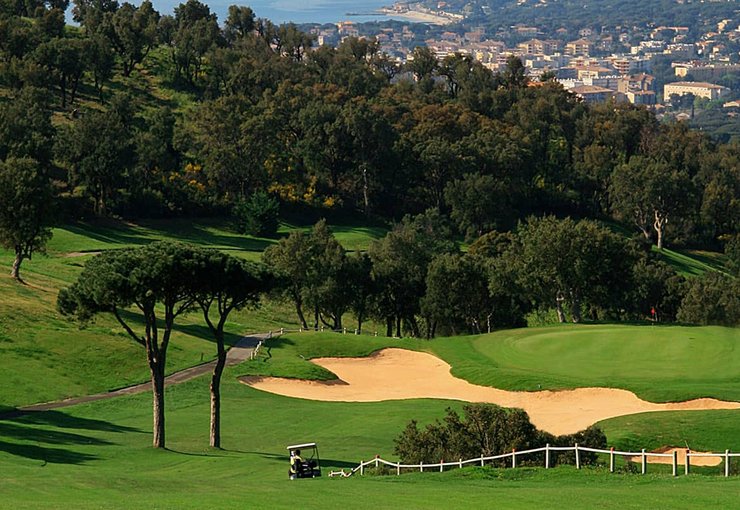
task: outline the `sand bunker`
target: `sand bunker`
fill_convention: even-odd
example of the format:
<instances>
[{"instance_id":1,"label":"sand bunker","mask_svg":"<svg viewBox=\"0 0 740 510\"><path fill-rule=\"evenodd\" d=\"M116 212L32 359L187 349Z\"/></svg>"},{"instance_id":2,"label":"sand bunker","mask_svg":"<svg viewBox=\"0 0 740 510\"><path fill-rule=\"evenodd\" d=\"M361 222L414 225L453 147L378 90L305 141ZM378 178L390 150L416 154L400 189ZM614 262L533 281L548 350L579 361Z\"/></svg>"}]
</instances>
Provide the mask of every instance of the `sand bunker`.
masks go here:
<instances>
[{"instance_id":1,"label":"sand bunker","mask_svg":"<svg viewBox=\"0 0 740 510\"><path fill-rule=\"evenodd\" d=\"M341 381L323 382L267 377L242 377L241 382L258 389L290 397L324 401L371 402L387 400L429 398L493 403L505 407L523 408L537 427L557 435L579 431L598 421L618 416L650 411L683 410L740 409L740 402L727 402L706 398L677 403L658 404L645 401L627 390L600 388L583 388L561 391L515 392L475 385L451 375L449 365L431 354L394 348L388 348L364 358L319 358L311 361L335 374Z\"/></svg>"},{"instance_id":2,"label":"sand bunker","mask_svg":"<svg viewBox=\"0 0 740 510\"><path fill-rule=\"evenodd\" d=\"M691 466L717 466L723 463L723 457L691 457ZM672 454L675 450L677 453L677 464L682 465L686 464L686 448L664 447L652 451L652 453L663 453ZM646 458L648 464L666 464L671 465L673 461L671 457L652 457L648 455ZM635 456L627 458L634 463L641 463L641 456ZM690 450L691 454L700 453L706 453Z\"/></svg>"}]
</instances>

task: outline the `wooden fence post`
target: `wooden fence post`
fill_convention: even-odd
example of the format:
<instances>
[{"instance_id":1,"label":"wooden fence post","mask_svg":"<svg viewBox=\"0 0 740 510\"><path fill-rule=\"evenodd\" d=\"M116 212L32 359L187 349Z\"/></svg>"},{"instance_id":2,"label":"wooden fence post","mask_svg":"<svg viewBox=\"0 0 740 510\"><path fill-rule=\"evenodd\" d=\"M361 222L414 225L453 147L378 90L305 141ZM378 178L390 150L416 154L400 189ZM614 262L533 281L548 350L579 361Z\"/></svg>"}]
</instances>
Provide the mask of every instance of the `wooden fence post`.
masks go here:
<instances>
[{"instance_id":1,"label":"wooden fence post","mask_svg":"<svg viewBox=\"0 0 740 510\"><path fill-rule=\"evenodd\" d=\"M480 459L480 466L483 467L484 467L484 456L482 452Z\"/></svg>"},{"instance_id":2,"label":"wooden fence post","mask_svg":"<svg viewBox=\"0 0 740 510\"><path fill-rule=\"evenodd\" d=\"M379 466L379 455L376 455L375 460L375 465L376 471Z\"/></svg>"},{"instance_id":3,"label":"wooden fence post","mask_svg":"<svg viewBox=\"0 0 740 510\"><path fill-rule=\"evenodd\" d=\"M512 449L512 468L516 468L516 449Z\"/></svg>"},{"instance_id":4,"label":"wooden fence post","mask_svg":"<svg viewBox=\"0 0 740 510\"><path fill-rule=\"evenodd\" d=\"M423 472L423 462L420 462L420 472Z\"/></svg>"},{"instance_id":5,"label":"wooden fence post","mask_svg":"<svg viewBox=\"0 0 740 510\"><path fill-rule=\"evenodd\" d=\"M575 457L576 467L577 469L581 469L580 456L579 448L577 443L575 443Z\"/></svg>"},{"instance_id":6,"label":"wooden fence post","mask_svg":"<svg viewBox=\"0 0 740 510\"><path fill-rule=\"evenodd\" d=\"M646 450L643 448L641 451L641 474L646 474L647 469L646 454Z\"/></svg>"},{"instance_id":7,"label":"wooden fence post","mask_svg":"<svg viewBox=\"0 0 740 510\"><path fill-rule=\"evenodd\" d=\"M461 457L459 460L459 467L461 470L463 466L462 459Z\"/></svg>"},{"instance_id":8,"label":"wooden fence post","mask_svg":"<svg viewBox=\"0 0 740 510\"><path fill-rule=\"evenodd\" d=\"M364 476L364 463L365 462L361 461L360 466L360 475L363 476Z\"/></svg>"},{"instance_id":9,"label":"wooden fence post","mask_svg":"<svg viewBox=\"0 0 740 510\"><path fill-rule=\"evenodd\" d=\"M281 327L280 332L281 335L285 334L284 333L284 328Z\"/></svg>"},{"instance_id":10,"label":"wooden fence post","mask_svg":"<svg viewBox=\"0 0 740 510\"><path fill-rule=\"evenodd\" d=\"M548 469L550 468L550 456L549 443L547 443L545 447L545 468Z\"/></svg>"},{"instance_id":11,"label":"wooden fence post","mask_svg":"<svg viewBox=\"0 0 740 510\"><path fill-rule=\"evenodd\" d=\"M397 476L400 476L400 462L401 461L397 462L396 470L397 472Z\"/></svg>"},{"instance_id":12,"label":"wooden fence post","mask_svg":"<svg viewBox=\"0 0 740 510\"><path fill-rule=\"evenodd\" d=\"M444 459L441 459L440 462L440 472L443 472L443 467Z\"/></svg>"},{"instance_id":13,"label":"wooden fence post","mask_svg":"<svg viewBox=\"0 0 740 510\"><path fill-rule=\"evenodd\" d=\"M686 452L685 472L686 475L689 475L690 471L690 451L687 447Z\"/></svg>"},{"instance_id":14,"label":"wooden fence post","mask_svg":"<svg viewBox=\"0 0 740 510\"><path fill-rule=\"evenodd\" d=\"M725 452L725 477L729 477L730 473L730 461L729 450L728 448Z\"/></svg>"},{"instance_id":15,"label":"wooden fence post","mask_svg":"<svg viewBox=\"0 0 740 510\"><path fill-rule=\"evenodd\" d=\"M673 449L672 466L672 476L677 476L677 450Z\"/></svg>"},{"instance_id":16,"label":"wooden fence post","mask_svg":"<svg viewBox=\"0 0 740 510\"><path fill-rule=\"evenodd\" d=\"M344 327L343 330L343 334L346 334L346 327Z\"/></svg>"},{"instance_id":17,"label":"wooden fence post","mask_svg":"<svg viewBox=\"0 0 740 510\"><path fill-rule=\"evenodd\" d=\"M610 452L610 471L612 474L615 470L615 462L614 447L611 447Z\"/></svg>"}]
</instances>

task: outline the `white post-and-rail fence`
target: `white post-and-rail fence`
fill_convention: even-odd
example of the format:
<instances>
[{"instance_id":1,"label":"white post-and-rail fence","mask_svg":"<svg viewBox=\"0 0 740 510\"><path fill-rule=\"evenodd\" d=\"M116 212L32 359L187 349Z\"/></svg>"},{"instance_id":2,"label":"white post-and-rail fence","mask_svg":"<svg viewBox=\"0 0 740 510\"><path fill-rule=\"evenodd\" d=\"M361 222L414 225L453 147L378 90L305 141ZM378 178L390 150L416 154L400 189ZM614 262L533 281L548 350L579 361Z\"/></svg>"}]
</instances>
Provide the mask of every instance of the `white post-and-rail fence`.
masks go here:
<instances>
[{"instance_id":1,"label":"white post-and-rail fence","mask_svg":"<svg viewBox=\"0 0 740 510\"><path fill-rule=\"evenodd\" d=\"M633 452L619 451L612 448L608 450L585 447L576 444L572 447L555 447L548 444L544 447L520 451L514 450L508 453L491 456L482 456L466 460L459 459L458 461L433 463L405 464L387 461L377 456L370 460L361 462L358 466L347 472L343 470L330 472L329 476L349 477L357 473L364 475L365 468L370 467L378 468L381 464L395 470L396 475L400 475L402 470L423 472L428 471L437 471L442 472L446 467L483 466L488 462L504 459L510 459L511 468L516 468L518 456L545 452L545 469L550 468L550 453L573 451L575 455L576 468L581 469L580 452L588 452L609 455L609 466L610 472L615 472L615 456L640 457L641 474L647 474L648 457L662 457L671 459L673 477L678 475L678 458L676 449L671 453L661 453L647 452L644 448L639 452ZM734 457L740 457L740 453L732 453L728 450L721 453L693 453L686 449L685 475L690 473L690 458L709 457L721 458L724 462L724 477L730 477L730 460Z\"/></svg>"},{"instance_id":2,"label":"white post-and-rail fence","mask_svg":"<svg viewBox=\"0 0 740 510\"><path fill-rule=\"evenodd\" d=\"M369 332L365 329L361 330L357 328L349 329L345 327L334 329L326 327L322 325L317 328L312 327L306 328L300 327L296 329L280 328L280 330L275 332L271 331L268 333L275 334L283 334L293 332L333 332L337 333L358 335L373 336L378 337L378 331L376 330ZM399 338L395 336L391 338Z\"/></svg>"}]
</instances>

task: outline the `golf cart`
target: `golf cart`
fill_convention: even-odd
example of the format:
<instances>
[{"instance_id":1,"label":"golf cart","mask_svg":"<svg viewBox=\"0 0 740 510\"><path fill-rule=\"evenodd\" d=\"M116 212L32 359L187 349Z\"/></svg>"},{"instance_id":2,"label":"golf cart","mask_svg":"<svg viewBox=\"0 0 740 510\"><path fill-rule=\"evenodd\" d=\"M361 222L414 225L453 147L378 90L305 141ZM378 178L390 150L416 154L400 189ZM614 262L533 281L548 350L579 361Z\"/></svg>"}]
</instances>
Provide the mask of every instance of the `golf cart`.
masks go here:
<instances>
[{"instance_id":1,"label":"golf cart","mask_svg":"<svg viewBox=\"0 0 740 510\"><path fill-rule=\"evenodd\" d=\"M286 447L290 452L290 466L289 475L290 479L303 478L315 478L321 476L320 461L318 451L317 443L307 443L288 446ZM310 457L306 458L302 456L302 451L310 452Z\"/></svg>"}]
</instances>

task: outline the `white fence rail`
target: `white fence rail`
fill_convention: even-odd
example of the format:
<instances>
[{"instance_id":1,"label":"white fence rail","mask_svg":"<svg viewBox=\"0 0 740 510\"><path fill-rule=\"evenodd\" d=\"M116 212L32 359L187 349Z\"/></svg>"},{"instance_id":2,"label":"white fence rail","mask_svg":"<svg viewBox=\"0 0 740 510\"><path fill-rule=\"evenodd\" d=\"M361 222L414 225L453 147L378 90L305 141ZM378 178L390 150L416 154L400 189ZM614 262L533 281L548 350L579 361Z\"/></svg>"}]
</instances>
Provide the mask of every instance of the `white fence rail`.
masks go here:
<instances>
[{"instance_id":1,"label":"white fence rail","mask_svg":"<svg viewBox=\"0 0 740 510\"><path fill-rule=\"evenodd\" d=\"M322 325L318 327L301 328L288 329L290 328L281 328L276 331L270 331L271 334L280 335L287 333L316 332L333 332L337 333L358 335L373 336L378 337L378 331L374 329L371 333L365 329L349 328L344 327L336 329L329 328ZM394 336L393 338L398 338Z\"/></svg>"},{"instance_id":2,"label":"white fence rail","mask_svg":"<svg viewBox=\"0 0 740 510\"><path fill-rule=\"evenodd\" d=\"M446 467L461 468L467 465L479 465L483 467L488 462L504 459L510 459L511 468L517 468L517 457L538 453L545 453L544 468L550 468L551 452L574 452L576 469L581 469L581 452L586 452L609 455L609 462L610 472L615 472L615 458L619 456L635 458L640 457L641 474L647 474L648 457L671 458L672 476L678 476L678 457L676 449L671 453L665 453L649 452L644 449L638 452L619 451L612 448L608 450L585 447L576 444L571 447L555 447L548 444L546 446L529 450L517 451L491 456L482 455L478 458L446 462L442 461L435 463L404 464L388 461L377 456L371 460L360 462L358 466L349 471L342 470L330 472L329 476L349 477L357 473L364 475L365 468L370 467L378 468L381 464L395 469L396 475L400 475L402 470L410 470L422 472L436 470L442 472ZM730 464L732 458L740 458L740 453L732 453L728 450L720 453L696 453L686 450L685 475L690 473L690 458L712 457L719 458L724 462L724 477L730 477Z\"/></svg>"}]
</instances>

